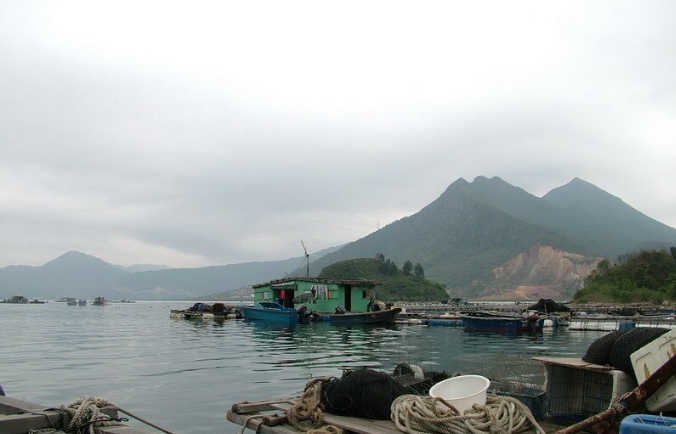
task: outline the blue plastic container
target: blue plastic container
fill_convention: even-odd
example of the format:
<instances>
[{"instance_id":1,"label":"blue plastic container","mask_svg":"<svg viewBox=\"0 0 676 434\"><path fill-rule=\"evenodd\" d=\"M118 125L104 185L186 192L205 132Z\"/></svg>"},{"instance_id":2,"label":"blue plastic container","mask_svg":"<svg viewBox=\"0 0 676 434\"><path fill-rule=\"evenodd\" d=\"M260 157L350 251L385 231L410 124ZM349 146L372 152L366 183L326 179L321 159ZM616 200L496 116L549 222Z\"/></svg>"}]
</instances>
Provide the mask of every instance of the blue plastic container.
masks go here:
<instances>
[{"instance_id":1,"label":"blue plastic container","mask_svg":"<svg viewBox=\"0 0 676 434\"><path fill-rule=\"evenodd\" d=\"M642 414L636 414L625 417L620 424L619 434L672 434L676 433L676 418L666 417L656 415Z\"/></svg>"}]
</instances>

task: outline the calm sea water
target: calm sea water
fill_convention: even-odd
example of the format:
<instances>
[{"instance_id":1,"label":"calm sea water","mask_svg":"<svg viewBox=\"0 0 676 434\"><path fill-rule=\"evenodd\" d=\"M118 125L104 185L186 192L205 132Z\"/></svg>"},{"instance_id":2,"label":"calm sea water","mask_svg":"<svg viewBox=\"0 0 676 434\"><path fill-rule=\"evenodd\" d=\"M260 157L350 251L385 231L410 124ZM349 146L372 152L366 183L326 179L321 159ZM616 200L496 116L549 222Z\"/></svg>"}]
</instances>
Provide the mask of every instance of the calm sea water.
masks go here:
<instances>
[{"instance_id":1,"label":"calm sea water","mask_svg":"<svg viewBox=\"0 0 676 434\"><path fill-rule=\"evenodd\" d=\"M512 335L466 332L461 327L434 327L406 325L338 328L322 324L310 324L294 328L272 327L241 320L195 322L169 319L170 310L189 307L193 302L142 302L101 306L68 306L64 303L50 302L42 305L20 305L0 304L0 382L7 395L52 407L71 403L85 395L104 398L115 404L178 434L237 433L242 428L225 420L225 413L235 402L284 397L300 394L308 380L318 376L340 376L344 368L368 367L390 371L399 363L413 363L427 370L455 372L502 354L540 355L570 357L582 356L591 342L605 333L590 331L546 330L541 333Z\"/></svg>"}]
</instances>

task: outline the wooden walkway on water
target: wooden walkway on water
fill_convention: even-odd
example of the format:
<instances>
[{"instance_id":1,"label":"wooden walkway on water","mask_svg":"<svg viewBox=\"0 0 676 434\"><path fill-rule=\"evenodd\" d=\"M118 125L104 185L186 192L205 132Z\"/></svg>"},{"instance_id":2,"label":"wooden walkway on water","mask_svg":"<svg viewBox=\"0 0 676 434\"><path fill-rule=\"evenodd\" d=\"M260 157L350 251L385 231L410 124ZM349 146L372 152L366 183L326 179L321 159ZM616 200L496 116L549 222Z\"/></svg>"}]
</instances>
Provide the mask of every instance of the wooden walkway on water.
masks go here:
<instances>
[{"instance_id":1,"label":"wooden walkway on water","mask_svg":"<svg viewBox=\"0 0 676 434\"><path fill-rule=\"evenodd\" d=\"M280 399L251 402L246 401L234 404L225 417L233 423L250 429L257 433L266 434L297 434L302 433L288 422L286 412L295 405L300 397L292 397ZM329 425L334 425L348 432L360 434L403 434L391 420L375 420L324 413L324 422ZM537 423L548 433L552 433L566 427L552 421L544 420ZM531 429L525 434L536 434L536 429Z\"/></svg>"}]
</instances>

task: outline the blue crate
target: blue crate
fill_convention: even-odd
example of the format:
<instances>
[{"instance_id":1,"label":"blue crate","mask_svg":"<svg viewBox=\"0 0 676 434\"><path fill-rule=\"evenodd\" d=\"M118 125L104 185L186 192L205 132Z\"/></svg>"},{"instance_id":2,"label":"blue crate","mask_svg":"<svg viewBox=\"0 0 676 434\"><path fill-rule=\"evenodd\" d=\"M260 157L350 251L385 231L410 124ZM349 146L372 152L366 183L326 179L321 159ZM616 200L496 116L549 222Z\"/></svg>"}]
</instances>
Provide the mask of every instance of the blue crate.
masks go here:
<instances>
[{"instance_id":1,"label":"blue crate","mask_svg":"<svg viewBox=\"0 0 676 434\"><path fill-rule=\"evenodd\" d=\"M619 434L676 434L676 418L645 414L635 414L626 417L621 421Z\"/></svg>"}]
</instances>

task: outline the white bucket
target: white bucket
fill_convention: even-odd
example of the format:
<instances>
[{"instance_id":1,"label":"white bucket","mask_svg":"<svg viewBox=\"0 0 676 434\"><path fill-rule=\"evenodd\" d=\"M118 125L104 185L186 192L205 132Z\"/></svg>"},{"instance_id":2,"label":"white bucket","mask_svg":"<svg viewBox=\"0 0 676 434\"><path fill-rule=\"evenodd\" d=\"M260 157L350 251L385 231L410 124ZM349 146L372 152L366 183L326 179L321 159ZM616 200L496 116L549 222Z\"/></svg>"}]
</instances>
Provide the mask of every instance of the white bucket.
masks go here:
<instances>
[{"instance_id":1,"label":"white bucket","mask_svg":"<svg viewBox=\"0 0 676 434\"><path fill-rule=\"evenodd\" d=\"M429 392L430 396L442 398L455 407L461 415L467 410L471 409L474 404L484 405L486 402L486 396L487 390L490 385L490 380L485 377L477 375L462 375L441 381L433 386Z\"/></svg>"}]
</instances>

